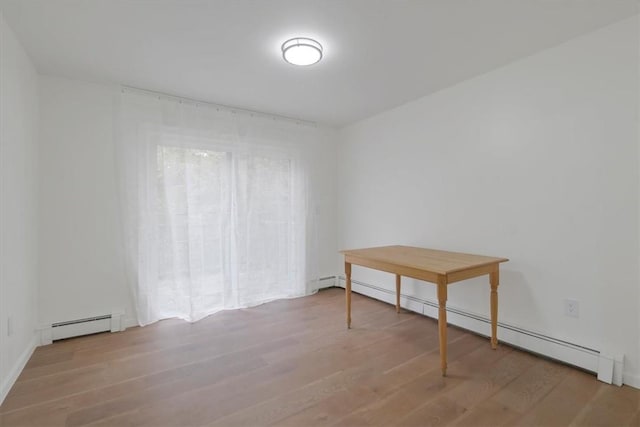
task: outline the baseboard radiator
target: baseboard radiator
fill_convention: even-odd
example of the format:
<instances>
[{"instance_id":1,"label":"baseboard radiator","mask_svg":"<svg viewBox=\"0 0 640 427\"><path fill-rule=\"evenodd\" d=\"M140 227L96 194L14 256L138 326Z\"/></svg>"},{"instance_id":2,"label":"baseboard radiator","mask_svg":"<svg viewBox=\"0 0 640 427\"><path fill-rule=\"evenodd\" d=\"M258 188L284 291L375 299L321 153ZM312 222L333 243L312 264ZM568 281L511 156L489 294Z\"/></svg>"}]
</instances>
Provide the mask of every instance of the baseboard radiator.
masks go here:
<instances>
[{"instance_id":1,"label":"baseboard radiator","mask_svg":"<svg viewBox=\"0 0 640 427\"><path fill-rule=\"evenodd\" d=\"M58 340L87 335L104 332L118 332L124 330L125 326L123 320L124 312L113 312L108 314L104 314L83 318L58 322L47 325L43 325L39 328L40 334L40 345L46 345Z\"/></svg>"},{"instance_id":2,"label":"baseboard radiator","mask_svg":"<svg viewBox=\"0 0 640 427\"><path fill-rule=\"evenodd\" d=\"M498 327L498 337L500 341L521 349L574 366L597 374L599 380L612 384L623 385L624 357L605 354L598 350L561 340L519 327L499 322ZM452 307L447 307L447 322L451 324L489 338L491 322L489 318ZM426 300L409 295L401 294L401 306L405 309L436 319L438 318L438 302ZM360 281L352 280L352 291L391 304L395 305L395 291ZM345 288L345 276L335 276L335 286ZM357 319L353 320L357 325Z\"/></svg>"},{"instance_id":3,"label":"baseboard radiator","mask_svg":"<svg viewBox=\"0 0 640 427\"><path fill-rule=\"evenodd\" d=\"M328 288L335 287L338 285L336 276L325 276L327 277L322 277L318 279L317 284L317 289L324 289Z\"/></svg>"}]
</instances>

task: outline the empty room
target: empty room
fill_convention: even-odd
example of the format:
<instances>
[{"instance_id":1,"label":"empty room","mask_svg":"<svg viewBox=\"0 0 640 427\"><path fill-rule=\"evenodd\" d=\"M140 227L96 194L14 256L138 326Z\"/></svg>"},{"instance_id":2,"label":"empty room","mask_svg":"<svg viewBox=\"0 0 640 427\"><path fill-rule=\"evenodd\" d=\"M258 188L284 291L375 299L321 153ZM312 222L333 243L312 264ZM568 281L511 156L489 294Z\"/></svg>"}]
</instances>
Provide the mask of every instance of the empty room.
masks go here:
<instances>
[{"instance_id":1,"label":"empty room","mask_svg":"<svg viewBox=\"0 0 640 427\"><path fill-rule=\"evenodd\" d=\"M629 0L0 0L0 427L15 426L640 426L640 1Z\"/></svg>"}]
</instances>

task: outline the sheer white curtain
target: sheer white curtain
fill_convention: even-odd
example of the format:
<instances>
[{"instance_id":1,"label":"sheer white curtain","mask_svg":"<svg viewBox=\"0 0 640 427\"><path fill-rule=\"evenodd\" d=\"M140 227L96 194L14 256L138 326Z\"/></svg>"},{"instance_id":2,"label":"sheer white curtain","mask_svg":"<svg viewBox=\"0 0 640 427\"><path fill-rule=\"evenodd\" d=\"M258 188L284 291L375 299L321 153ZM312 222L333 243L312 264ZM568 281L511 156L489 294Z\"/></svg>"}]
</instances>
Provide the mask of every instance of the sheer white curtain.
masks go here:
<instances>
[{"instance_id":1,"label":"sheer white curtain","mask_svg":"<svg viewBox=\"0 0 640 427\"><path fill-rule=\"evenodd\" d=\"M121 95L118 152L129 277L140 324L145 325L160 319L174 317L195 321L220 310L251 306L275 299L307 295L316 276L312 216L306 214L310 188L307 181L304 151L305 140L313 137L314 127L233 111L124 88Z\"/></svg>"}]
</instances>

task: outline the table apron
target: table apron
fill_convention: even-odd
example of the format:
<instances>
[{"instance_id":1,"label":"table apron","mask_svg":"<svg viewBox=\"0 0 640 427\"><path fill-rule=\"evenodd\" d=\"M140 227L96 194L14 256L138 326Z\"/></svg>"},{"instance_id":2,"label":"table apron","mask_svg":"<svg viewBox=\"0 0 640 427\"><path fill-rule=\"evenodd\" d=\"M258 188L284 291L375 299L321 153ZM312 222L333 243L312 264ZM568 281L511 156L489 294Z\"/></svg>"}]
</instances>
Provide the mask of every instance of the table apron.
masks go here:
<instances>
[{"instance_id":1,"label":"table apron","mask_svg":"<svg viewBox=\"0 0 640 427\"><path fill-rule=\"evenodd\" d=\"M415 279L437 284L440 278L444 277L447 284L453 283L492 273L498 271L499 267L499 263L493 263L449 273L445 275L430 271L399 265L384 261L358 257L351 255L345 255L345 263L361 266Z\"/></svg>"},{"instance_id":2,"label":"table apron","mask_svg":"<svg viewBox=\"0 0 640 427\"><path fill-rule=\"evenodd\" d=\"M487 265L475 267L447 274L447 283L453 283L469 279L476 277L486 275L498 271L499 267L499 263L493 263Z\"/></svg>"},{"instance_id":3,"label":"table apron","mask_svg":"<svg viewBox=\"0 0 640 427\"><path fill-rule=\"evenodd\" d=\"M443 276L433 272L427 271L404 266L399 265L383 261L357 257L350 255L345 255L345 263L353 264L403 276L438 284L438 277Z\"/></svg>"}]
</instances>

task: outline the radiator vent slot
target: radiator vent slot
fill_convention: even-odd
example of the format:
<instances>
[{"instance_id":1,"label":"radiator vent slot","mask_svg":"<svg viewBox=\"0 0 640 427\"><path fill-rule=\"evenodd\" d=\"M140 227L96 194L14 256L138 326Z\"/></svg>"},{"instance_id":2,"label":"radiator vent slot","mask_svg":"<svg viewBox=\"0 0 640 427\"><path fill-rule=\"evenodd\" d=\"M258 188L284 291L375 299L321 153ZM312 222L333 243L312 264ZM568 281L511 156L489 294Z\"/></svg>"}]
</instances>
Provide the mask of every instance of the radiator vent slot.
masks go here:
<instances>
[{"instance_id":1,"label":"radiator vent slot","mask_svg":"<svg viewBox=\"0 0 640 427\"><path fill-rule=\"evenodd\" d=\"M52 328L60 327L70 325L84 323L101 320L107 319L111 319L112 316L109 314L110 315L105 315L92 317L88 318L74 320L62 322L60 322L52 324Z\"/></svg>"}]
</instances>

